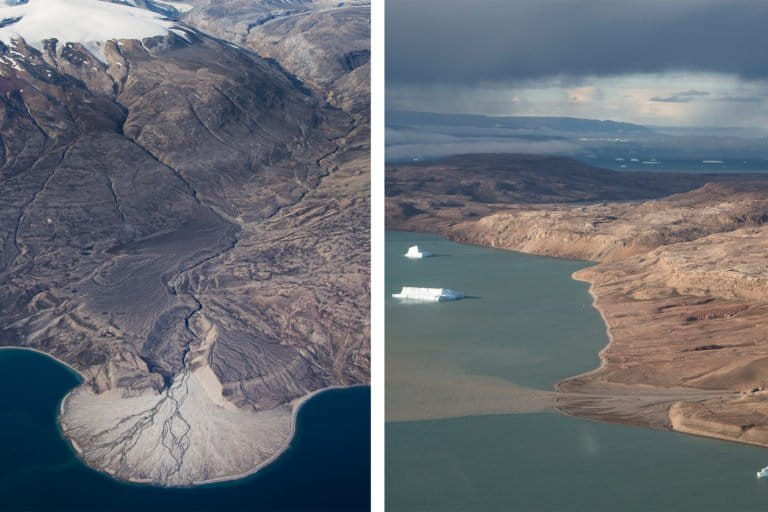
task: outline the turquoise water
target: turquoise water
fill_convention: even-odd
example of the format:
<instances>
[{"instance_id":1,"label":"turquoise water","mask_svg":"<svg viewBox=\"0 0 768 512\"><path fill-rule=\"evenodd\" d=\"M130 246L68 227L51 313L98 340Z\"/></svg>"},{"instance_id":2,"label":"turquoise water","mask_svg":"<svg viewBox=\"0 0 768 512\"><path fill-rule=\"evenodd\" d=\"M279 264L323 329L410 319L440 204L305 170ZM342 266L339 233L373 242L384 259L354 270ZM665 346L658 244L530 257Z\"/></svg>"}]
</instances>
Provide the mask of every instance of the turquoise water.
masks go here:
<instances>
[{"instance_id":1,"label":"turquoise water","mask_svg":"<svg viewBox=\"0 0 768 512\"><path fill-rule=\"evenodd\" d=\"M370 389L365 387L328 391L315 396L302 407L298 416L296 434L289 449L272 465L252 476L236 481L187 489L166 489L117 482L83 465L59 433L56 418L60 401L69 389L78 384L79 377L63 365L41 354L22 350L0 350L0 447L0 511L24 510L131 511L166 510L202 511L368 510L370 497Z\"/></svg>"},{"instance_id":2,"label":"turquoise water","mask_svg":"<svg viewBox=\"0 0 768 512\"><path fill-rule=\"evenodd\" d=\"M388 511L603 511L636 510L683 511L768 510L768 481L755 480L755 471L768 464L768 450L668 432L584 421L551 412L390 423L386 426L386 490ZM570 273L588 264L457 244L430 235L388 232L387 237L387 265L386 286L388 295L404 285L440 286L458 289L478 298L441 304L402 304L390 298L386 300L387 377L394 380L408 363L443 366L459 373L499 377L516 384L550 390L554 381L597 366L597 353L607 341L603 322L592 306L585 284L571 280ZM435 258L411 262L400 256L413 243L439 255Z\"/></svg>"},{"instance_id":3,"label":"turquoise water","mask_svg":"<svg viewBox=\"0 0 768 512\"><path fill-rule=\"evenodd\" d=\"M583 421L556 414L532 414L528 415L490 416L391 424L387 425L387 509L391 511L595 511L763 511L768 509L768 481L755 479L755 471L768 463L768 452L751 447L668 432Z\"/></svg>"},{"instance_id":4,"label":"turquoise water","mask_svg":"<svg viewBox=\"0 0 768 512\"><path fill-rule=\"evenodd\" d=\"M554 383L565 376L589 370L599 364L597 353L608 342L600 316L592 306L587 283L573 281L570 276L574 272L589 265L585 262L541 257L454 243L433 235L389 232L386 245L386 272L387 358L392 361L405 359L446 366L472 374L500 377L516 384L550 390ZM403 303L390 296L403 286L445 287L464 291L469 298L461 301L426 304ZM436 256L421 260L412 260L402 257L409 245L417 244ZM387 370L397 373L397 365Z\"/></svg>"}]
</instances>

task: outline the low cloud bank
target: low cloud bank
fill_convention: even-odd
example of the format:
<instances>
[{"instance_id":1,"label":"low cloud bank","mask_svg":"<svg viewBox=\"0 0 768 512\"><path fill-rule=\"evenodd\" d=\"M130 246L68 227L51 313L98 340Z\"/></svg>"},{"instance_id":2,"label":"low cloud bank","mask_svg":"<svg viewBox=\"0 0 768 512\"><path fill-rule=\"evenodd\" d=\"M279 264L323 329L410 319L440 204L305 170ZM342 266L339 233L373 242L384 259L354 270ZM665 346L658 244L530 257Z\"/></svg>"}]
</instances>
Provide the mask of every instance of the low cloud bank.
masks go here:
<instances>
[{"instance_id":1,"label":"low cloud bank","mask_svg":"<svg viewBox=\"0 0 768 512\"><path fill-rule=\"evenodd\" d=\"M550 154L554 155L577 152L581 147L573 142L562 140L532 140L510 137L464 137L434 132L424 132L408 129L387 129L386 136L386 159L390 162L395 162L409 160L426 160L460 154L477 153L505 153Z\"/></svg>"}]
</instances>

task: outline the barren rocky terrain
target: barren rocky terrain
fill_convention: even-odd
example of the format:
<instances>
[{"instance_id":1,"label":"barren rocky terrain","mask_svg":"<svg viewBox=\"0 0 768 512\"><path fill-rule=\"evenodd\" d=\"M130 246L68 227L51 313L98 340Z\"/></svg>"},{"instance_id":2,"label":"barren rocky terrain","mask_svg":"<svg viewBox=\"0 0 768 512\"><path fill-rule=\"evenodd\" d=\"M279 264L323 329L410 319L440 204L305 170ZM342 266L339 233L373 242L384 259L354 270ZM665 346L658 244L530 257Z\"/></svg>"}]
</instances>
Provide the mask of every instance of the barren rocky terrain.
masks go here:
<instances>
[{"instance_id":1,"label":"barren rocky terrain","mask_svg":"<svg viewBox=\"0 0 768 512\"><path fill-rule=\"evenodd\" d=\"M647 175L627 175L597 169L592 175L583 164L574 163L574 174L567 173L563 159L496 155L393 168L389 175L388 219L390 228L437 232L454 240L538 254L588 260L600 263L576 273L573 278L589 282L595 302L607 325L610 343L601 353L601 366L593 371L563 380L557 385L556 407L565 413L594 419L654 427L768 446L768 280L768 267L765 256L768 246L768 181L759 176ZM448 184L440 179L447 166ZM559 200L556 187L563 187Z\"/></svg>"},{"instance_id":2,"label":"barren rocky terrain","mask_svg":"<svg viewBox=\"0 0 768 512\"><path fill-rule=\"evenodd\" d=\"M182 485L243 475L265 464L283 450L292 435L294 412L305 397L324 388L369 382L369 156L367 107L328 103L332 90L326 82L306 83L277 61L182 23L165 37L104 42L104 62L78 44L49 41L42 52L20 40L0 47L0 290L0 345L34 348L53 355L79 371L85 382L65 400L61 416L63 429L86 462L117 477L166 485ZM246 3L241 16L259 17L254 1ZM362 71L358 80L364 86L358 101L367 102L367 78ZM345 46L341 39L329 54Z\"/></svg>"},{"instance_id":3,"label":"barren rocky terrain","mask_svg":"<svg viewBox=\"0 0 768 512\"><path fill-rule=\"evenodd\" d=\"M231 41L255 51L264 57L273 59L307 85L315 89L332 104L352 113L367 115L370 92L370 0L358 0L339 2L324 0L264 0L256 3L248 0L190 0L195 8L181 16L184 21L206 32Z\"/></svg>"}]
</instances>

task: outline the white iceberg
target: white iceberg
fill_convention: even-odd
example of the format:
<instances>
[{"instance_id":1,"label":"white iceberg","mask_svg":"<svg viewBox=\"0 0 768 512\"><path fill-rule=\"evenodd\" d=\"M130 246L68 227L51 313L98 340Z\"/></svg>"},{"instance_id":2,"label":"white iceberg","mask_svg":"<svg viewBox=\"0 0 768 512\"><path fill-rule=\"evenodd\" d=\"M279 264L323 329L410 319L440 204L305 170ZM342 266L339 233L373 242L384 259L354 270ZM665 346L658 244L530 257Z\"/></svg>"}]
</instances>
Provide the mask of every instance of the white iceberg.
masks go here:
<instances>
[{"instance_id":1,"label":"white iceberg","mask_svg":"<svg viewBox=\"0 0 768 512\"><path fill-rule=\"evenodd\" d=\"M463 299L466 295L462 292L444 288L431 288L409 287L403 287L400 293L391 294L393 298L417 301L434 302Z\"/></svg>"},{"instance_id":2,"label":"white iceberg","mask_svg":"<svg viewBox=\"0 0 768 512\"><path fill-rule=\"evenodd\" d=\"M431 253L427 252L420 251L418 245L410 246L408 250L404 256L408 258L415 259L420 259L424 257L428 257L432 255Z\"/></svg>"}]
</instances>

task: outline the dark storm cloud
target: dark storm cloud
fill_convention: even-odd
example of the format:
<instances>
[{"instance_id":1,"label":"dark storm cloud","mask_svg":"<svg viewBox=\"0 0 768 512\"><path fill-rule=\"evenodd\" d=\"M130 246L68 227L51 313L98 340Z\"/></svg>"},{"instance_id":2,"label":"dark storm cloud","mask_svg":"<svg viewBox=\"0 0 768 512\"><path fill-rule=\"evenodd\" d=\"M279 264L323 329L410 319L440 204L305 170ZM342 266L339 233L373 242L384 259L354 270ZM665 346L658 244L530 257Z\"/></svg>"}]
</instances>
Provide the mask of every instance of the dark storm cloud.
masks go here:
<instances>
[{"instance_id":1,"label":"dark storm cloud","mask_svg":"<svg viewBox=\"0 0 768 512\"><path fill-rule=\"evenodd\" d=\"M657 102L676 103L687 103L693 101L697 97L706 96L710 95L710 91L703 91L691 89L689 90L677 92L667 97L661 97L657 96L649 98L649 101Z\"/></svg>"},{"instance_id":2,"label":"dark storm cloud","mask_svg":"<svg viewBox=\"0 0 768 512\"><path fill-rule=\"evenodd\" d=\"M654 102L675 103L687 103L692 101L692 98L689 96L684 96L675 95L667 97L652 97L648 100Z\"/></svg>"},{"instance_id":3,"label":"dark storm cloud","mask_svg":"<svg viewBox=\"0 0 768 512\"><path fill-rule=\"evenodd\" d=\"M445 84L468 85L484 82L513 82L557 76L571 77L680 70L733 73L747 79L768 78L768 62L764 50L768 45L768 32L764 26L768 13L768 2L763 0L387 0L387 79L396 84Z\"/></svg>"}]
</instances>

